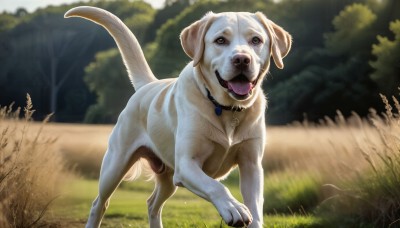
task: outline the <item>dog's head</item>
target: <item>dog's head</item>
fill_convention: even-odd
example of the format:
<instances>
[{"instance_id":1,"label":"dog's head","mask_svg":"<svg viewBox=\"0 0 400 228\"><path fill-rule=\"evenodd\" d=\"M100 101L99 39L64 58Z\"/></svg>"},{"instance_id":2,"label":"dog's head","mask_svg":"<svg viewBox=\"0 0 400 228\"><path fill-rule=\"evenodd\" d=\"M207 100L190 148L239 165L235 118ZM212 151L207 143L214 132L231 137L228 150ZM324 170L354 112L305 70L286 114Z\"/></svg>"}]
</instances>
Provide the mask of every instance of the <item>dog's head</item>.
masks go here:
<instances>
[{"instance_id":1,"label":"dog's head","mask_svg":"<svg viewBox=\"0 0 400 228\"><path fill-rule=\"evenodd\" d=\"M283 68L282 58L286 56L290 49L291 45L291 36L287 32L267 18L261 13L225 13L215 14L211 12L198 21L185 28L181 34L181 43L186 54L193 59L193 66L197 67L204 83L218 102L225 105L236 105L246 107L252 104L260 87L261 82L269 68L271 56L279 69Z\"/></svg>"}]
</instances>

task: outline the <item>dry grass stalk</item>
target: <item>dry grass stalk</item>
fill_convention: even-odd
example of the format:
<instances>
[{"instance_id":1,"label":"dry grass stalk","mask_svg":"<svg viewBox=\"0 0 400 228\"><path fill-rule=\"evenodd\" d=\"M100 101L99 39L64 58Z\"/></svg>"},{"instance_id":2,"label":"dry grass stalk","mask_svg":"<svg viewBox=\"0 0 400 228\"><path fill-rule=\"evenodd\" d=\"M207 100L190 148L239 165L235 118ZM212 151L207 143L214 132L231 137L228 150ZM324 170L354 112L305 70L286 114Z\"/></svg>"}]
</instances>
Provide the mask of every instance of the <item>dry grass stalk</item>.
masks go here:
<instances>
[{"instance_id":1,"label":"dry grass stalk","mask_svg":"<svg viewBox=\"0 0 400 228\"><path fill-rule=\"evenodd\" d=\"M400 108L398 100L392 96L394 108L385 96L381 95L386 111L381 116L377 115L376 111L372 110L369 119L374 131L374 137L365 135L357 143L358 149L368 165L363 168L356 178L352 178L346 181L342 181L342 185L346 187L347 191L336 191L336 195L340 199L336 202L336 206L341 213L346 213L354 215L362 221L367 221L372 223L377 227L386 227L399 221L400 209L400 118L399 114Z\"/></svg>"},{"instance_id":2,"label":"dry grass stalk","mask_svg":"<svg viewBox=\"0 0 400 228\"><path fill-rule=\"evenodd\" d=\"M43 125L38 129L34 130L30 129L32 122L32 116L34 112L32 102L28 94L27 99L27 104L24 110L24 119L19 121L20 109L13 111L12 105L0 108L0 209L0 227L37 227L45 225L44 217L52 201L56 198L58 193L57 188L63 176L63 162L61 156L54 151L54 144L56 139L48 137L43 137L42 132ZM49 120L50 115L41 123L44 124Z\"/></svg>"},{"instance_id":3,"label":"dry grass stalk","mask_svg":"<svg viewBox=\"0 0 400 228\"><path fill-rule=\"evenodd\" d=\"M376 115L371 116L371 121L379 133L380 142L382 146L378 150L376 145L372 145L363 151L373 155L371 159L376 165L372 166L373 172L368 176L361 178L356 189L359 196L370 204L376 206L370 210L366 210L362 211L361 215L374 221L376 226L386 226L399 220L400 210L400 122L400 107L399 102L395 97L391 97L395 107L393 107L385 96L381 95L386 111L383 118Z\"/></svg>"}]
</instances>

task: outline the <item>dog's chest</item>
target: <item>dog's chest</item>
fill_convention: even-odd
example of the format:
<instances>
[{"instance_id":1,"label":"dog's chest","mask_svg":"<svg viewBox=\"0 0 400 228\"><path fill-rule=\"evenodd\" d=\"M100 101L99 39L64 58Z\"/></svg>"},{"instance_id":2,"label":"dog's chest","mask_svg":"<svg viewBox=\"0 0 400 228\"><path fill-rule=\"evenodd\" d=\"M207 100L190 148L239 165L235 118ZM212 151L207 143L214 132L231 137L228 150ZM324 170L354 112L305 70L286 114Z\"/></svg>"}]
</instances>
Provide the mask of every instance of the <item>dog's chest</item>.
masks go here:
<instances>
[{"instance_id":1,"label":"dog's chest","mask_svg":"<svg viewBox=\"0 0 400 228\"><path fill-rule=\"evenodd\" d=\"M219 178L228 174L231 169L237 165L236 157L240 147L240 143L226 148L218 143L214 142L214 149L207 158L204 163L202 168L205 173L209 176L213 178Z\"/></svg>"},{"instance_id":2,"label":"dog's chest","mask_svg":"<svg viewBox=\"0 0 400 228\"><path fill-rule=\"evenodd\" d=\"M208 138L212 144L213 149L208 155L203 165L203 171L209 176L214 178L218 178L223 176L227 174L237 163L236 159L237 155L240 151L242 143L245 140L244 135L248 135L243 132L243 129L236 125L231 125L229 117L228 116L227 121L228 125L225 125L223 129L214 127L208 131Z\"/></svg>"}]
</instances>

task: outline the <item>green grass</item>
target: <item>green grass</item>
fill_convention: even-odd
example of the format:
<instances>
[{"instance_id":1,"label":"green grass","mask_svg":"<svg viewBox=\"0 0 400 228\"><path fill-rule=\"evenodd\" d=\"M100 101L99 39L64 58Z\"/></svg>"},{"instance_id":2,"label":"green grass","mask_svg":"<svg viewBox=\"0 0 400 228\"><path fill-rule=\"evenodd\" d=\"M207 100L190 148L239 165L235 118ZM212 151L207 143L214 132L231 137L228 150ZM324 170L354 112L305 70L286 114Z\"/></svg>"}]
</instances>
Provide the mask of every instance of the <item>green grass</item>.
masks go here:
<instances>
[{"instance_id":1,"label":"green grass","mask_svg":"<svg viewBox=\"0 0 400 228\"><path fill-rule=\"evenodd\" d=\"M103 220L102 227L148 227L146 201L152 190L153 182L139 181L129 183L125 183L116 191L112 197L110 205ZM163 221L164 227L227 227L223 222L212 204L197 196L183 188L179 188L177 192L172 198L168 200L163 210ZM69 189L55 202L52 213L55 220L60 221L62 227L82 227L86 221L90 209L91 203L97 194L97 188L98 182L93 180L80 179L76 179L66 185ZM276 215L272 216L265 216L265 227L321 227L321 223L320 219L310 216L291 216ZM230 187L234 195L240 199L238 187Z\"/></svg>"},{"instance_id":2,"label":"green grass","mask_svg":"<svg viewBox=\"0 0 400 228\"><path fill-rule=\"evenodd\" d=\"M131 183L124 183L124 187L118 189L111 198L110 206L106 212L102 227L114 227L122 225L124 227L143 227L147 226L147 211L146 200L150 195L152 190L153 182L140 181L136 181ZM163 220L166 227L192 227L200 224L200 227L210 227L220 223L220 219L218 213L210 203L196 196L185 189L179 189L175 196L169 200L163 210ZM91 203L96 196L98 181L78 179L69 184L69 188L65 195L56 202L54 213L61 216L74 223L86 220L90 209ZM136 186L137 190L133 190L127 189L126 185Z\"/></svg>"},{"instance_id":3,"label":"green grass","mask_svg":"<svg viewBox=\"0 0 400 228\"><path fill-rule=\"evenodd\" d=\"M264 205L264 213L271 213L298 214L300 215L305 214L317 207L320 196L320 189L322 185L318 179L317 175L313 173L302 173L304 174L290 172L286 171L287 172L281 172L270 174L265 177L264 190L264 198L267 199Z\"/></svg>"},{"instance_id":4,"label":"green grass","mask_svg":"<svg viewBox=\"0 0 400 228\"><path fill-rule=\"evenodd\" d=\"M327 227L328 226L324 225L323 220L319 218L313 216L307 215L309 216L300 216L292 215L294 216L282 215L275 215L271 216L265 216L264 218L265 222L264 227L273 228L306 228L304 227L313 228Z\"/></svg>"}]
</instances>

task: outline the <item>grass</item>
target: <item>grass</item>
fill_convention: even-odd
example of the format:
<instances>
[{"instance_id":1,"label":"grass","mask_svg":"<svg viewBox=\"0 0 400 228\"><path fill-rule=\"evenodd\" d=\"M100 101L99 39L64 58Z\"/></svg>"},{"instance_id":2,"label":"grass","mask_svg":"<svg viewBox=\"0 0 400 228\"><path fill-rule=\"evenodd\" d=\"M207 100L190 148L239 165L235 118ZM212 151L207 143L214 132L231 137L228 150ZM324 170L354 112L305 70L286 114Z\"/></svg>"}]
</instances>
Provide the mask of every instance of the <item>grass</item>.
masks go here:
<instances>
[{"instance_id":1,"label":"grass","mask_svg":"<svg viewBox=\"0 0 400 228\"><path fill-rule=\"evenodd\" d=\"M370 119L377 132L379 140L373 141L366 140L358 146L362 155L369 166L351 182L342 184L348 189L344 190L339 189L339 193L336 195L339 199L334 202L337 207L342 209L341 213L346 212L348 214L355 215L358 221L366 221L371 223L375 226L383 227L384 226L396 226L400 225L400 139L399 135L400 131L400 104L396 98L392 96L393 107L385 96L381 95L383 101L386 107L386 113L381 117L372 112Z\"/></svg>"},{"instance_id":2,"label":"grass","mask_svg":"<svg viewBox=\"0 0 400 228\"><path fill-rule=\"evenodd\" d=\"M277 214L301 215L305 215L318 204L321 197L320 189L322 184L316 174L312 173L306 173L300 174L289 171L284 172L280 172L266 175L264 183L264 197L266 201L264 205L264 212L270 214L279 213Z\"/></svg>"},{"instance_id":3,"label":"grass","mask_svg":"<svg viewBox=\"0 0 400 228\"><path fill-rule=\"evenodd\" d=\"M0 209L0 227L36 227L48 225L45 217L50 205L56 198L58 194L58 190L57 186L61 183L61 179L67 179L63 167L63 160L53 147L55 143L55 138L42 136L43 124L38 124L36 129L31 129L33 109L32 102L29 96L27 96L27 104L23 111L24 119L20 120L20 108L13 111L12 106L4 107L0 107ZM44 121L44 123L48 121L47 117Z\"/></svg>"},{"instance_id":4,"label":"grass","mask_svg":"<svg viewBox=\"0 0 400 228\"><path fill-rule=\"evenodd\" d=\"M180 188L172 198L168 200L163 211L163 221L165 227L226 227L212 204L200 198L195 196L187 190ZM137 186L138 190L134 190L124 187L118 189L112 197L110 206L106 213L102 227L147 227L146 198L150 195L152 187L152 182L140 180L128 184ZM56 202L56 206L53 210L53 215L57 218L62 215L65 220L63 224L67 227L82 227L86 220L91 205L90 204L97 194L97 180L77 179L70 183L67 192ZM296 216L268 215L264 218L266 222L265 227L321 227L321 223L318 218L311 216ZM238 189L236 188L233 193L238 194Z\"/></svg>"}]
</instances>

